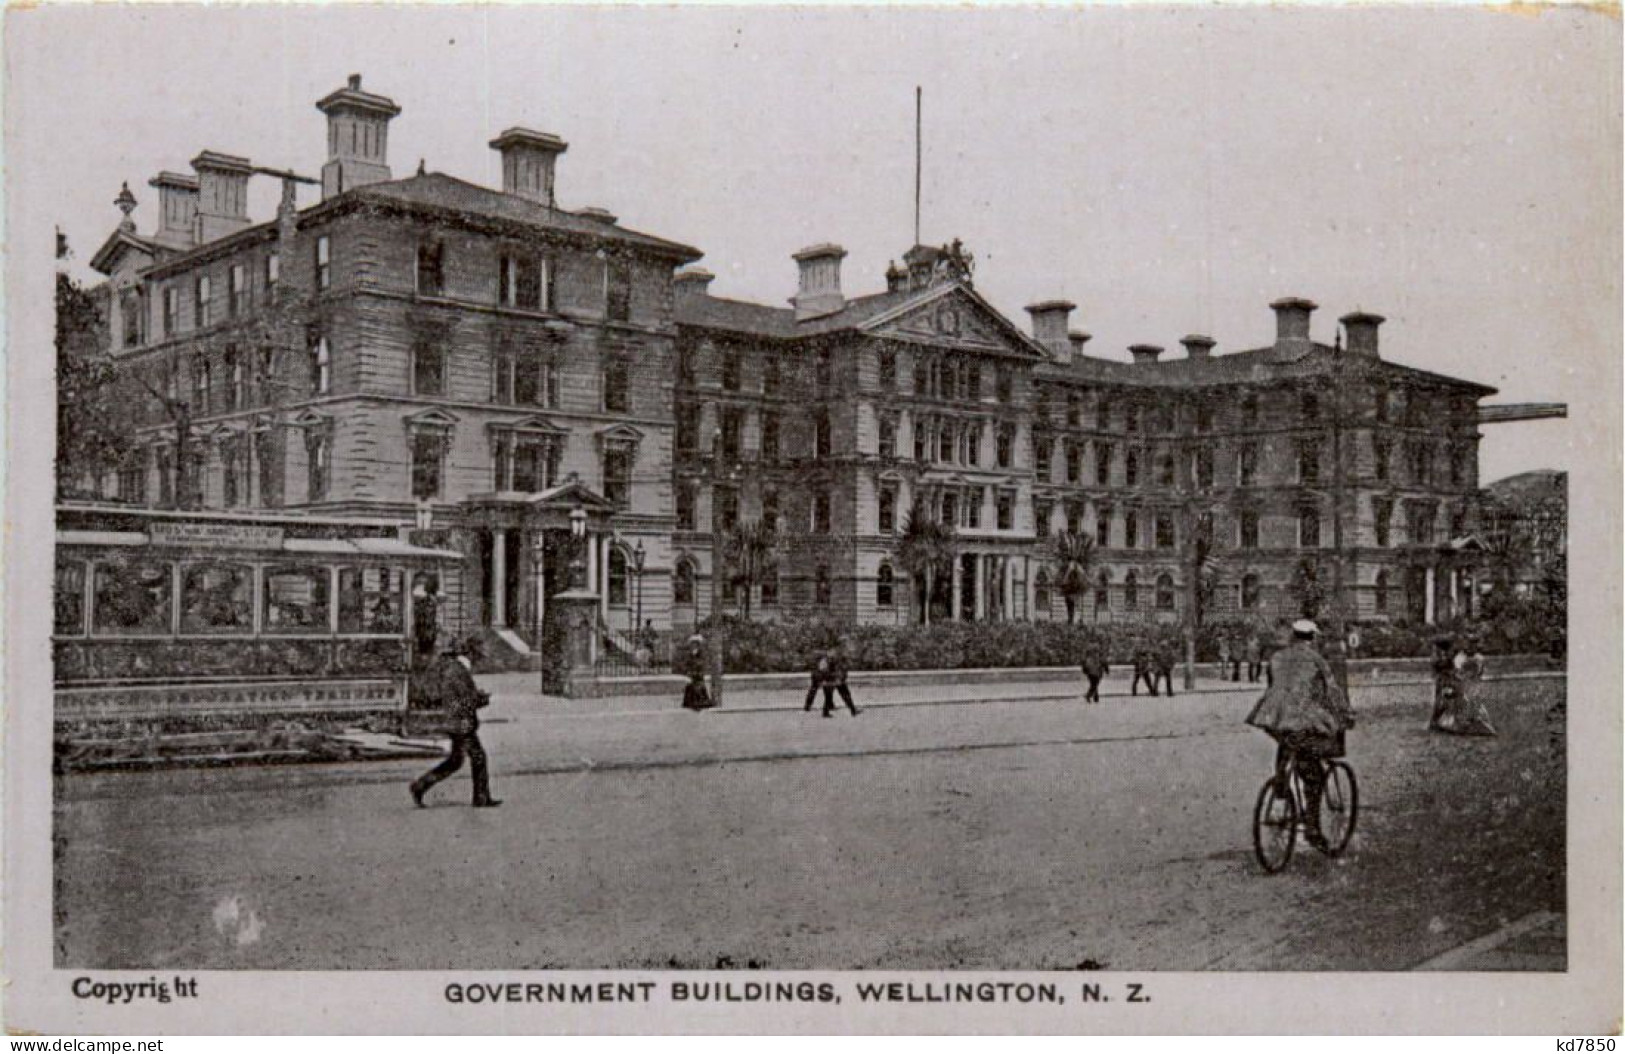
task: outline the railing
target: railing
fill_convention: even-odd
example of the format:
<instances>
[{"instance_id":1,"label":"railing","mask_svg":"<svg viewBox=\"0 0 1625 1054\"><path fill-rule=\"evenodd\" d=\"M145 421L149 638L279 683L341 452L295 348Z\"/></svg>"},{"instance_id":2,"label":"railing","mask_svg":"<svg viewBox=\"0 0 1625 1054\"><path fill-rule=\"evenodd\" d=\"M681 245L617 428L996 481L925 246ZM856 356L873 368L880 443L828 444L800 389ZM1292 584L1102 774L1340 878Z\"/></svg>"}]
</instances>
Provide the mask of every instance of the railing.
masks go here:
<instances>
[{"instance_id":1,"label":"railing","mask_svg":"<svg viewBox=\"0 0 1625 1054\"><path fill-rule=\"evenodd\" d=\"M600 618L597 628L598 637L597 660L594 672L601 677L634 676L670 672L673 640L669 634L654 633L649 635L630 634L611 628Z\"/></svg>"}]
</instances>

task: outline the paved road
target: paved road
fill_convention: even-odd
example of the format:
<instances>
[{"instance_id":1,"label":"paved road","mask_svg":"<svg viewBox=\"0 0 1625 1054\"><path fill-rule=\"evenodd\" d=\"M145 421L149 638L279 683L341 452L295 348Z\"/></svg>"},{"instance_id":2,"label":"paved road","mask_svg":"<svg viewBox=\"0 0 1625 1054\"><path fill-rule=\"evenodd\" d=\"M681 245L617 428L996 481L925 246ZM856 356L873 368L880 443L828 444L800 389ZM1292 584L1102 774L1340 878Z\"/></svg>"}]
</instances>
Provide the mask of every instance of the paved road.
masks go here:
<instances>
[{"instance_id":1,"label":"paved road","mask_svg":"<svg viewBox=\"0 0 1625 1054\"><path fill-rule=\"evenodd\" d=\"M1252 695L1219 692L1083 706L1072 696L953 705L872 706L858 718L805 716L792 698L783 709L686 714L649 701L639 709L556 711L516 696L497 699L487 733L502 810L470 811L461 778L437 790L428 810L414 811L403 786L419 763L66 776L59 783L59 958L63 965L135 968L500 968L758 965L770 968L1400 969L1422 964L1537 912L1563 912L1563 767L1558 678L1495 684L1490 707L1504 735L1479 741L1423 733L1424 688L1395 686L1355 693L1363 723L1350 739L1363 787L1362 827L1348 855L1336 861L1303 852L1282 876L1261 877L1250 856L1248 812L1272 756L1268 741L1238 724Z\"/></svg>"}]
</instances>

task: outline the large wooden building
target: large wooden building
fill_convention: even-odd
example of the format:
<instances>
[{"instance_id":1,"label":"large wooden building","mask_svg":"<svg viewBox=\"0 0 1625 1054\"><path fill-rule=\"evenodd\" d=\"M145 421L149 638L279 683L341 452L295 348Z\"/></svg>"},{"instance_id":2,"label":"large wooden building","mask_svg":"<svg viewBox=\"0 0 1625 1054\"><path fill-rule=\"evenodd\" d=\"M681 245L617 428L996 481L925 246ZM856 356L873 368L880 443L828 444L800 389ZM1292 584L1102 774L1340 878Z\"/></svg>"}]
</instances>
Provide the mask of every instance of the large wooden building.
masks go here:
<instances>
[{"instance_id":1,"label":"large wooden building","mask_svg":"<svg viewBox=\"0 0 1625 1054\"><path fill-rule=\"evenodd\" d=\"M1131 363L1088 356L1061 300L1032 304L1026 332L976 293L969 253L955 245L911 247L880 290L849 296L841 287L842 248L823 244L793 254L798 283L788 308L713 297L696 248L624 228L603 208L562 209L555 193L561 138L514 127L490 142L503 158L500 190L426 170L395 180L387 159L388 125L400 108L355 78L319 102L330 132L318 204L296 208L297 176L209 150L192 160L192 174L159 173L157 229L138 233L128 188L117 201L126 217L92 261L106 279L110 339L140 416L141 449L101 484L108 497L155 507L282 510L393 520L410 539L466 554L442 585L458 628L487 627L519 655L532 649L552 596L574 583L599 594L605 633L680 628L747 599L717 564L721 537L745 520L774 525L776 556L748 599L758 617L824 616L861 623L937 618L989 620L1064 618L1049 537L1066 530L1096 542L1090 590L1072 598L1084 619L1172 619L1197 598L1210 611L1275 619L1330 581L1328 555L1341 534L1352 601L1361 618L1430 621L1470 604L1479 401L1493 389L1383 360L1376 315L1346 314L1333 347L1310 340L1311 302L1277 301L1278 337L1270 347L1217 355L1211 338L1188 336L1180 356L1136 345ZM915 514L954 525L958 552L930 598L899 562L899 538ZM247 183L258 176L283 180L283 204L269 223L247 217Z\"/></svg>"}]
</instances>

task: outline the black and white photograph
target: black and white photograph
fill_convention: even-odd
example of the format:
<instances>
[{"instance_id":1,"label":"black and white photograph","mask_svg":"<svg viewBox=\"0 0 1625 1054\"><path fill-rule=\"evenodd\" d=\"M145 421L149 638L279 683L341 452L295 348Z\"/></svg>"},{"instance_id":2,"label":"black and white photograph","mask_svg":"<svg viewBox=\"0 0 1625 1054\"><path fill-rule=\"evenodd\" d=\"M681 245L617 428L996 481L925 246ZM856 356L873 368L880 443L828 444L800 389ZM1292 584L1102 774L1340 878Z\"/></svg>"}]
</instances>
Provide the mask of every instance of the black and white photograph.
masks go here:
<instances>
[{"instance_id":1,"label":"black and white photograph","mask_svg":"<svg viewBox=\"0 0 1625 1054\"><path fill-rule=\"evenodd\" d=\"M45 5L6 12L7 396L6 859L10 1024L44 1032L299 1032L311 1007L350 1005L323 1029L443 1031L1216 1031L1607 1032L1618 1028L1620 979L1621 40L1618 12L1583 6L402 7Z\"/></svg>"}]
</instances>

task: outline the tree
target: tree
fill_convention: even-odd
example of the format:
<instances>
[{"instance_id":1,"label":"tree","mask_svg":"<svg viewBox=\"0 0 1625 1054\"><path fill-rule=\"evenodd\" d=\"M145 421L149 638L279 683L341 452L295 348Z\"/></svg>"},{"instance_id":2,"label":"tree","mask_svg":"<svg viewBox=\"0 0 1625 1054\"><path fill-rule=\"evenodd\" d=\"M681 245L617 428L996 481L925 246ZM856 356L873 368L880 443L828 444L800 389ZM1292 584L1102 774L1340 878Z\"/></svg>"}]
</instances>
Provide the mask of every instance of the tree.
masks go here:
<instances>
[{"instance_id":1,"label":"tree","mask_svg":"<svg viewBox=\"0 0 1625 1054\"><path fill-rule=\"evenodd\" d=\"M729 582L742 591L741 614L747 621L751 616L751 600L753 589L761 584L776 565L777 536L767 525L758 519L740 522L727 533L724 540L723 555Z\"/></svg>"},{"instance_id":2,"label":"tree","mask_svg":"<svg viewBox=\"0 0 1625 1054\"><path fill-rule=\"evenodd\" d=\"M122 465L134 447L134 423L119 389L118 373L109 355L106 320L99 299L61 270L56 275L55 304L56 391L57 411L56 488L58 498L74 495L82 479L94 480Z\"/></svg>"},{"instance_id":3,"label":"tree","mask_svg":"<svg viewBox=\"0 0 1625 1054\"><path fill-rule=\"evenodd\" d=\"M898 564L916 581L923 581L925 598L921 613L921 622L928 625L937 572L952 573L952 563L957 547L955 529L929 514L922 504L916 503L905 519L901 532L897 555Z\"/></svg>"},{"instance_id":4,"label":"tree","mask_svg":"<svg viewBox=\"0 0 1625 1054\"><path fill-rule=\"evenodd\" d=\"M1076 610L1080 598L1087 594L1090 587L1090 574L1095 556L1095 543L1092 537L1063 530L1052 539L1052 554L1057 566L1056 585L1062 595L1066 608L1068 625L1074 624Z\"/></svg>"}]
</instances>

